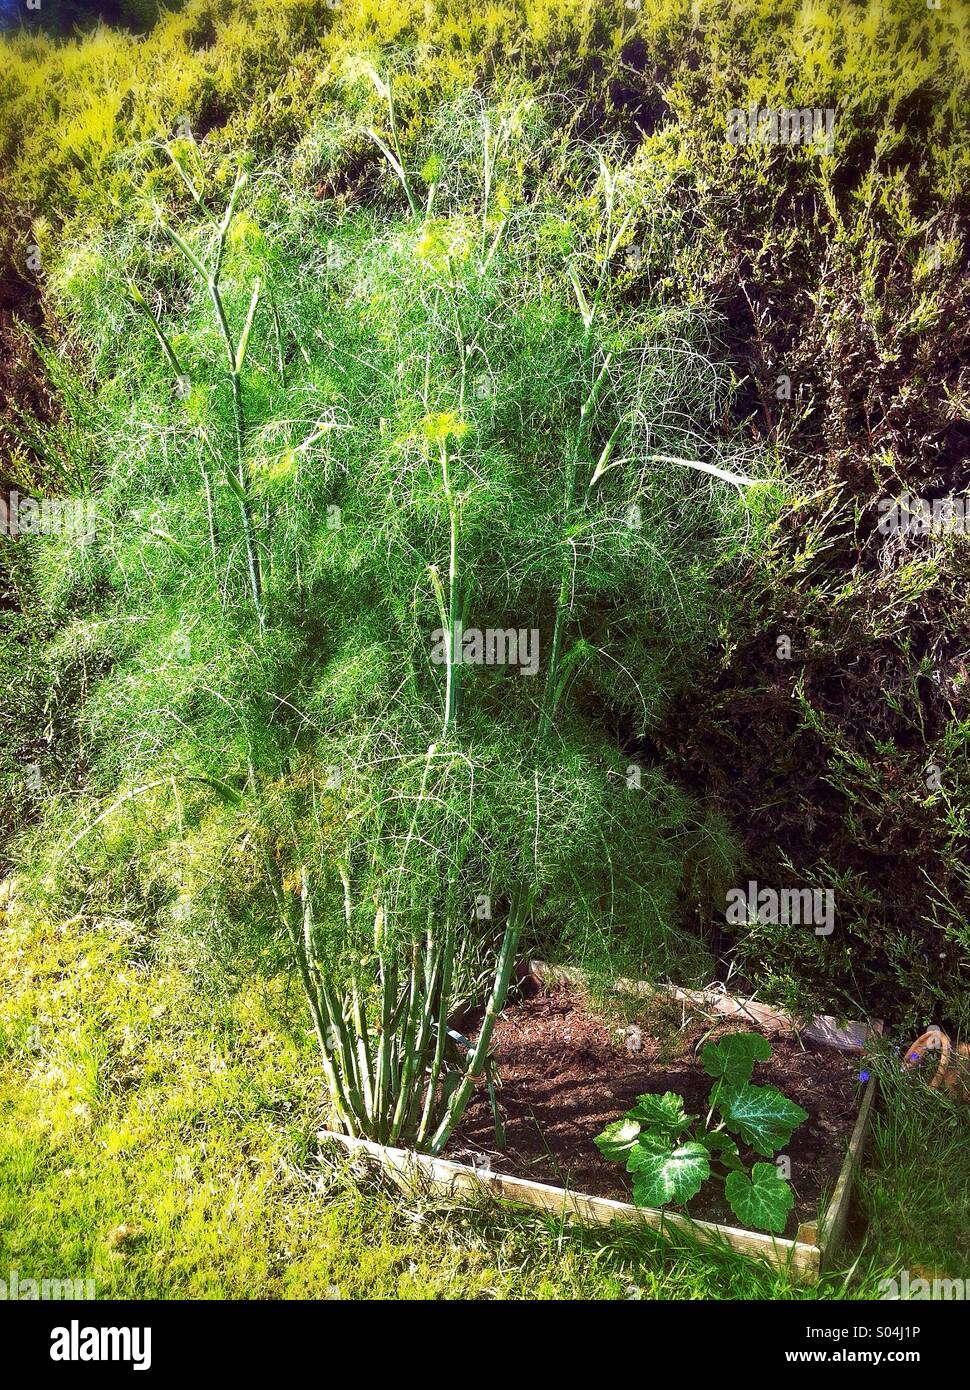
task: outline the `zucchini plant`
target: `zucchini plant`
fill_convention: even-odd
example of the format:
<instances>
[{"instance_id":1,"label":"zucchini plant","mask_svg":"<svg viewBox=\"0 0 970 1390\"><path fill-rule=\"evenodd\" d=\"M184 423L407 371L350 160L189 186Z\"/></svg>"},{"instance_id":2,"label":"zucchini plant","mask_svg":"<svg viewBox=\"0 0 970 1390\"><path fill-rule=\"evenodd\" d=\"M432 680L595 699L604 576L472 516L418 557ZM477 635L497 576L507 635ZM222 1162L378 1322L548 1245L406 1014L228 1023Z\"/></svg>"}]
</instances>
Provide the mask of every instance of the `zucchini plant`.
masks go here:
<instances>
[{"instance_id":1,"label":"zucchini plant","mask_svg":"<svg viewBox=\"0 0 970 1390\"><path fill-rule=\"evenodd\" d=\"M659 1207L672 1203L683 1205L696 1195L709 1178L723 1182L726 1199L738 1220L749 1227L781 1233L794 1202L791 1187L774 1162L754 1162L749 1170L740 1153L739 1142L768 1160L788 1143L794 1131L809 1115L772 1085L753 1085L751 1078L755 1062L771 1058L771 1044L758 1033L734 1033L704 1047L700 1057L705 1070L714 1079L705 1118L688 1116L681 1096L674 1092L641 1095L624 1117L610 1124L594 1141L605 1158L624 1163L633 1180L634 1202L643 1207Z\"/></svg>"}]
</instances>

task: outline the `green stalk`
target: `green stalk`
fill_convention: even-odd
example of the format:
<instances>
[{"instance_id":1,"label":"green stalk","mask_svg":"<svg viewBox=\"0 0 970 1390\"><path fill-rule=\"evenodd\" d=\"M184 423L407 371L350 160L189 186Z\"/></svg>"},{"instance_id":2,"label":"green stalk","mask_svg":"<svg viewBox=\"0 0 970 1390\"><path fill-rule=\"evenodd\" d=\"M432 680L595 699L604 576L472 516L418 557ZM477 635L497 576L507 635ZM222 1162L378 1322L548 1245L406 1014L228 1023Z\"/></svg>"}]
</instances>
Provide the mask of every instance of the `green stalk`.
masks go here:
<instances>
[{"instance_id":1,"label":"green stalk","mask_svg":"<svg viewBox=\"0 0 970 1390\"><path fill-rule=\"evenodd\" d=\"M526 914L527 898L516 893L510 908L509 916L499 954L495 979L478 1036L460 1083L449 1098L446 1111L431 1141L430 1152L436 1156L442 1151L461 1117L488 1056L491 1038L495 1023L504 1006L519 941Z\"/></svg>"},{"instance_id":2,"label":"green stalk","mask_svg":"<svg viewBox=\"0 0 970 1390\"><path fill-rule=\"evenodd\" d=\"M356 1040L358 1070L364 1106L369 1123L373 1123L374 1107L374 1094L372 1081L373 1063L370 1048L366 1015L356 979L353 979L351 989L350 1009ZM337 867L343 890L344 917L349 936L352 923L353 908L349 873L345 863L339 862Z\"/></svg>"},{"instance_id":3,"label":"green stalk","mask_svg":"<svg viewBox=\"0 0 970 1390\"><path fill-rule=\"evenodd\" d=\"M378 92L387 101L392 149L388 145L372 128L368 128L368 132L387 160L399 180L406 195L412 217L417 218L420 214L420 208L410 186L405 167L400 143L397 131L392 86L390 78L385 82L373 67L366 69Z\"/></svg>"},{"instance_id":4,"label":"green stalk","mask_svg":"<svg viewBox=\"0 0 970 1390\"><path fill-rule=\"evenodd\" d=\"M421 1105L434 1010L434 1002L439 981L442 958L442 948L433 943L433 933L429 930L426 944L424 982L419 1028L413 1055L412 1081L409 1088L407 1105L402 1122L402 1132L406 1137L413 1138L412 1117Z\"/></svg>"},{"instance_id":5,"label":"green stalk","mask_svg":"<svg viewBox=\"0 0 970 1390\"><path fill-rule=\"evenodd\" d=\"M134 283L130 281L129 288L133 302L146 317L155 335L174 374L177 386L188 378L172 346L159 321ZM208 471L200 455L200 466L205 492L208 528L214 579L217 590L219 589L217 551L217 539L214 516L211 482Z\"/></svg>"},{"instance_id":6,"label":"green stalk","mask_svg":"<svg viewBox=\"0 0 970 1390\"><path fill-rule=\"evenodd\" d=\"M312 908L308 870L303 866L300 871L303 924L302 947L311 980L315 980L318 1005L321 1017L326 1026L328 1043L331 1037L336 1037L343 1093L348 1107L359 1122L365 1120L366 1112L363 1106L354 1063L354 1055L350 1045L344 1013L334 1002L318 959L315 947Z\"/></svg>"},{"instance_id":7,"label":"green stalk","mask_svg":"<svg viewBox=\"0 0 970 1390\"><path fill-rule=\"evenodd\" d=\"M238 343L234 347L219 286L226 237L245 176L241 175L236 182L217 232L214 268L210 273L188 244L168 224L162 223L165 232L207 286L218 326L227 352L232 399L236 452L236 477L230 476L239 506L250 586L261 635L265 635L265 616L263 607L261 575L245 469L245 419L240 376L260 295L261 285L257 277L246 319ZM140 296L136 300L148 315L174 370L178 365L170 345Z\"/></svg>"},{"instance_id":8,"label":"green stalk","mask_svg":"<svg viewBox=\"0 0 970 1390\"><path fill-rule=\"evenodd\" d=\"M584 325L583 350L588 346L608 274L610 260L628 224L628 217L614 239L613 226L615 183L604 159L599 156L607 206L606 251L593 296L592 305L588 302L574 264L569 266L568 273L574 289ZM570 562L568 554L563 555L559 590L556 601L553 635L540 719L539 742L545 742L551 731L557 701L558 679L564 621L563 616L569 593ZM563 543L568 538L569 525L575 504L575 487L580 451L612 358L608 354L582 407L568 466L564 492ZM594 481L608 461L616 435L615 431L593 474Z\"/></svg>"},{"instance_id":9,"label":"green stalk","mask_svg":"<svg viewBox=\"0 0 970 1390\"><path fill-rule=\"evenodd\" d=\"M381 1026L376 1065L375 1107L376 1137L381 1143L386 1141L385 1113L389 1102L391 1075L391 1051L394 1021L396 984L396 972L393 961L388 961L381 957L380 968L382 994L381 1011Z\"/></svg>"},{"instance_id":10,"label":"green stalk","mask_svg":"<svg viewBox=\"0 0 970 1390\"><path fill-rule=\"evenodd\" d=\"M171 344L160 323L134 282L129 281L129 291L133 301L145 316L156 337L173 372L177 384L182 381L188 379Z\"/></svg>"},{"instance_id":11,"label":"green stalk","mask_svg":"<svg viewBox=\"0 0 970 1390\"><path fill-rule=\"evenodd\" d=\"M262 846L264 865L279 915L290 938L321 1053L323 1068L332 1100L339 1119L349 1135L354 1136L357 1132L351 1109L330 1050L328 1022L321 1009L321 1002L313 983L300 932L292 920L276 882L275 870L266 848Z\"/></svg>"},{"instance_id":12,"label":"green stalk","mask_svg":"<svg viewBox=\"0 0 970 1390\"><path fill-rule=\"evenodd\" d=\"M539 733L539 743L544 743L550 734L556 706L565 614L570 590L570 557L568 551L564 550L560 574L560 583L556 599L552 641L543 694ZM581 449L607 375L612 357L608 354L594 379L587 397L582 406L567 465L564 487L562 542L565 547L575 506L576 480ZM582 294L577 281L577 293Z\"/></svg>"},{"instance_id":13,"label":"green stalk","mask_svg":"<svg viewBox=\"0 0 970 1390\"><path fill-rule=\"evenodd\" d=\"M263 609L261 571L255 540L251 504L245 467L245 420L240 377L240 371L259 294L259 280L255 286L249 314L238 347L234 350L220 292L215 278L209 278L208 285L228 355L236 450L236 494L239 507L251 592L261 634L265 636L265 617Z\"/></svg>"},{"instance_id":14,"label":"green stalk","mask_svg":"<svg viewBox=\"0 0 970 1390\"><path fill-rule=\"evenodd\" d=\"M389 1132L389 1141L392 1145L396 1142L405 1117L415 1065L414 1047L417 1033L419 1016L418 949L416 942L412 954L406 1022L400 1046L401 1066L400 1074L395 1083L396 1100Z\"/></svg>"},{"instance_id":15,"label":"green stalk","mask_svg":"<svg viewBox=\"0 0 970 1390\"><path fill-rule=\"evenodd\" d=\"M353 1024L356 1038L358 1066L365 1109L369 1118L374 1116L374 1096L372 1080L373 1062L370 1050L367 1023L357 985L355 981L352 987L351 1007Z\"/></svg>"},{"instance_id":16,"label":"green stalk","mask_svg":"<svg viewBox=\"0 0 970 1390\"><path fill-rule=\"evenodd\" d=\"M449 533L450 537L449 554L448 627L446 638L446 656L447 660L444 728L446 732L454 726L457 717L460 653L455 651L459 625L458 558L458 509L451 489L447 441L441 440L441 458L443 485L449 516Z\"/></svg>"},{"instance_id":17,"label":"green stalk","mask_svg":"<svg viewBox=\"0 0 970 1390\"><path fill-rule=\"evenodd\" d=\"M425 1143L429 1129L435 1118L435 1101L445 1053L451 988L453 973L455 936L450 916L446 919L441 978L441 990L438 1009L436 1046L428 1078L423 1112L416 1139L416 1146L420 1149Z\"/></svg>"},{"instance_id":18,"label":"green stalk","mask_svg":"<svg viewBox=\"0 0 970 1390\"><path fill-rule=\"evenodd\" d=\"M324 978L318 974L320 996L324 1012L328 1019L331 1034L336 1036L345 1096L349 1106L365 1133L367 1125L367 1111L363 1101L356 1066L355 1055L349 1035L345 1016L342 1010L337 1007Z\"/></svg>"}]
</instances>

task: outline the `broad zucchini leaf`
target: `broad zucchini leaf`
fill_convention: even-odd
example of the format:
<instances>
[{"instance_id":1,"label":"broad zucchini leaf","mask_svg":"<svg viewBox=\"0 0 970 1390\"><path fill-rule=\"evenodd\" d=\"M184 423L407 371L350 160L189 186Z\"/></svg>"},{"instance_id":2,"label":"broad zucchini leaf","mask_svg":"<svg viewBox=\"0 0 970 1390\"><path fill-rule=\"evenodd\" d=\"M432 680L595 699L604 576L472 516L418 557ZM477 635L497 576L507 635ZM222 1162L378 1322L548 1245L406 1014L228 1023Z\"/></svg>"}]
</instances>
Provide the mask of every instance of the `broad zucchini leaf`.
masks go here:
<instances>
[{"instance_id":1,"label":"broad zucchini leaf","mask_svg":"<svg viewBox=\"0 0 970 1390\"><path fill-rule=\"evenodd\" d=\"M770 1157L787 1143L794 1129L808 1118L807 1112L786 1097L773 1086L757 1086L748 1083L725 1090L718 1098L718 1108L727 1127L738 1135L758 1153Z\"/></svg>"},{"instance_id":2,"label":"broad zucchini leaf","mask_svg":"<svg viewBox=\"0 0 970 1390\"><path fill-rule=\"evenodd\" d=\"M691 1142L676 1146L669 1135L643 1134L631 1150L626 1166L633 1175L634 1202L639 1206L658 1207L671 1202L683 1204L696 1194L705 1180L710 1176L709 1152L700 1144Z\"/></svg>"},{"instance_id":3,"label":"broad zucchini leaf","mask_svg":"<svg viewBox=\"0 0 970 1390\"><path fill-rule=\"evenodd\" d=\"M640 1132L640 1125L635 1119L623 1118L608 1125L594 1141L603 1156L611 1160L625 1161Z\"/></svg>"},{"instance_id":4,"label":"broad zucchini leaf","mask_svg":"<svg viewBox=\"0 0 970 1390\"><path fill-rule=\"evenodd\" d=\"M637 1121L646 1128L661 1130L675 1136L688 1129L692 1122L685 1112L683 1099L679 1094L669 1091L662 1095L654 1094L645 1094L638 1097L635 1106L626 1113L626 1118Z\"/></svg>"},{"instance_id":5,"label":"broad zucchini leaf","mask_svg":"<svg viewBox=\"0 0 970 1390\"><path fill-rule=\"evenodd\" d=\"M755 1060L764 1061L771 1057L771 1046L767 1039L756 1033L734 1033L727 1035L715 1043L708 1043L702 1050L701 1059L707 1073L714 1078L722 1078L731 1086L740 1086L750 1080Z\"/></svg>"},{"instance_id":6,"label":"broad zucchini leaf","mask_svg":"<svg viewBox=\"0 0 970 1390\"><path fill-rule=\"evenodd\" d=\"M746 1226L778 1233L784 1230L788 1214L795 1202L790 1186L773 1163L755 1163L750 1178L744 1172L730 1172L725 1181L725 1194L735 1215Z\"/></svg>"}]
</instances>

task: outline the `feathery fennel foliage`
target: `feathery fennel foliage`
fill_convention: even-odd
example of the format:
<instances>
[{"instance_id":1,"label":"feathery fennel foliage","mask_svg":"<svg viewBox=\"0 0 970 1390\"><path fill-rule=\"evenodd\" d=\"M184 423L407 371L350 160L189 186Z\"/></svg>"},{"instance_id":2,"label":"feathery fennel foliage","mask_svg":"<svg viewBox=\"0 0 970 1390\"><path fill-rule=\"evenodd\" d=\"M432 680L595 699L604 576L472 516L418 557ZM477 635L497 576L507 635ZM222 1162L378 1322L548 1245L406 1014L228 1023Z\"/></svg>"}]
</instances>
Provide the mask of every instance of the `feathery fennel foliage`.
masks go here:
<instances>
[{"instance_id":1,"label":"feathery fennel foliage","mask_svg":"<svg viewBox=\"0 0 970 1390\"><path fill-rule=\"evenodd\" d=\"M297 196L275 172L257 173L223 205L208 192L201 151L171 151L195 212L177 226L165 213L65 258L59 294L95 364L99 409L92 427L100 529L93 545L41 544L35 574L53 631L52 665L86 661L94 672L82 716L94 803L80 832L73 800L52 798L45 831L58 846L45 865L47 885L146 896L185 927L276 920L298 963L337 1116L350 1132L443 1149L479 1074L489 1070L488 1039L522 941L568 943L580 957L623 947L638 969L691 974L676 918L726 871L732 849L716 820L616 739L645 737L688 678L712 624L729 620L728 578L758 543L775 501L769 461L718 432L730 388L710 358L710 327L695 314L645 304L618 310L611 282L631 224L630 191L604 158L570 145L557 155L570 179L586 182L585 218L570 222L530 188L529 159L542 137L542 113L529 102L484 109L465 99L441 117L442 153L430 147L419 171L405 166L393 127L393 91L385 86L388 128L371 132L399 186L397 215L342 211ZM531 635L535 667L463 660L468 630ZM491 981L479 1042L465 1053L447 1036L447 1018Z\"/></svg>"}]
</instances>

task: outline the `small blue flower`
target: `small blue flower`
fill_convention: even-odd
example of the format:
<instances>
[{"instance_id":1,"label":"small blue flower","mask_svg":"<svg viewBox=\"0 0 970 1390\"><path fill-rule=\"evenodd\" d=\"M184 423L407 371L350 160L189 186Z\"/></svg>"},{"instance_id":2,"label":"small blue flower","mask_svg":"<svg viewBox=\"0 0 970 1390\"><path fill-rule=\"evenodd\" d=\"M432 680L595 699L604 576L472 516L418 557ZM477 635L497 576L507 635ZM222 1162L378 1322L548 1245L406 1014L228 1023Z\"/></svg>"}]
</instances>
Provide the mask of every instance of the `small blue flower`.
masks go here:
<instances>
[{"instance_id":1,"label":"small blue flower","mask_svg":"<svg viewBox=\"0 0 970 1390\"><path fill-rule=\"evenodd\" d=\"M859 1079L860 1083L864 1083L869 1080L870 1076L870 1072L867 1070L863 1070L860 1074Z\"/></svg>"}]
</instances>

